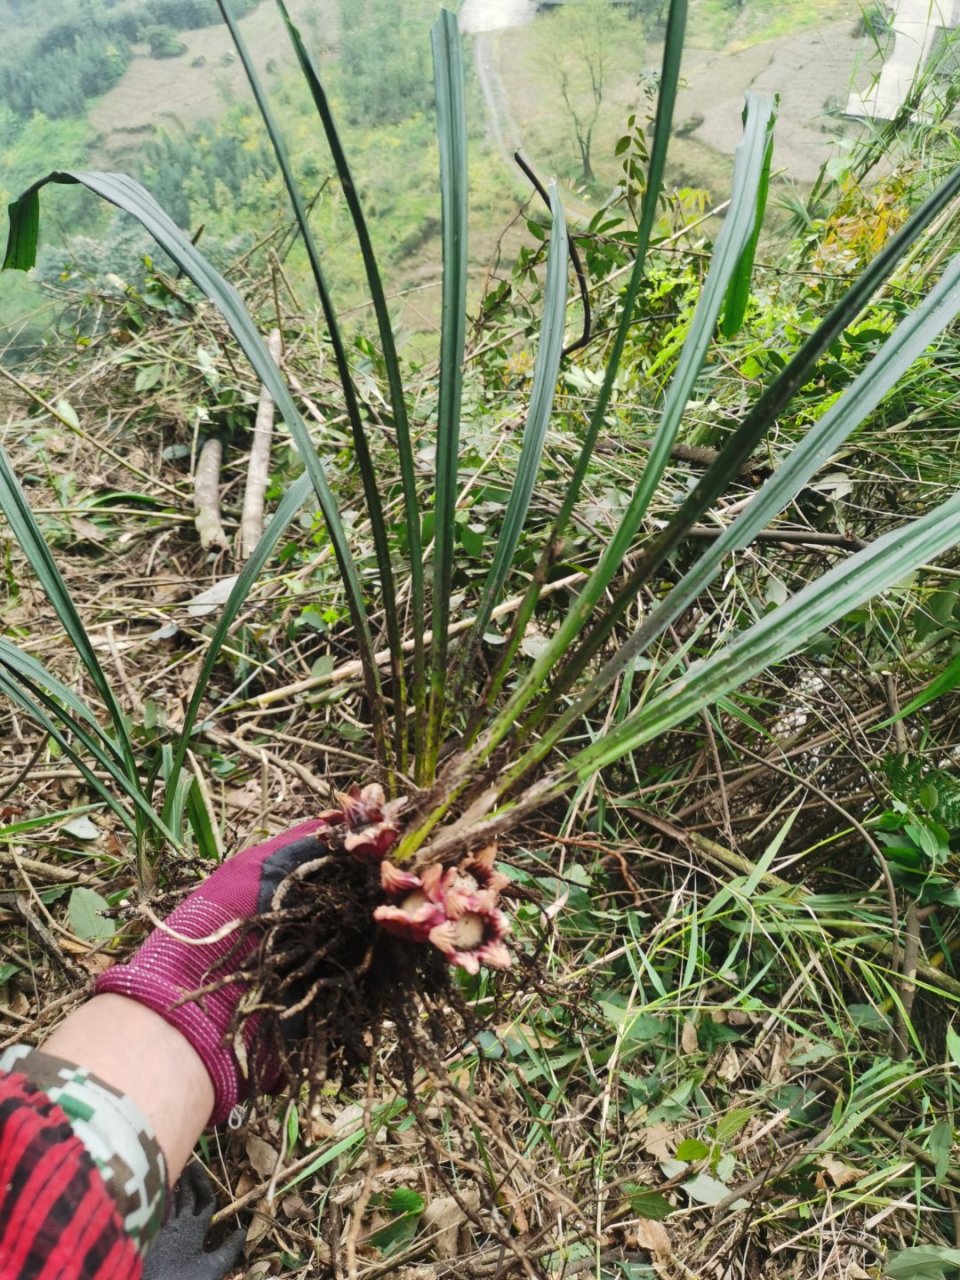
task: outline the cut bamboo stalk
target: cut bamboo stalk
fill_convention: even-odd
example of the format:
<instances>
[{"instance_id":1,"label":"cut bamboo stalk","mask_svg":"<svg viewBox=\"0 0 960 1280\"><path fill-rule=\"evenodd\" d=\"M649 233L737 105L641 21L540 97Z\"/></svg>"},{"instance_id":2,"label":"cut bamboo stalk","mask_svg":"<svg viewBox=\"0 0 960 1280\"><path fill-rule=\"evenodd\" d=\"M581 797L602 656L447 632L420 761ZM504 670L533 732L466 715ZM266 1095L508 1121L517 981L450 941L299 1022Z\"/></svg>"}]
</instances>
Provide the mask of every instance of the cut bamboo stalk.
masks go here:
<instances>
[{"instance_id":1,"label":"cut bamboo stalk","mask_svg":"<svg viewBox=\"0 0 960 1280\"><path fill-rule=\"evenodd\" d=\"M263 532L265 495L270 473L271 448L274 420L274 400L264 385L261 390L253 433L241 519L239 543L239 560L244 563L251 556ZM279 367L282 348L281 332L275 328L268 334L267 347L272 358Z\"/></svg>"},{"instance_id":2,"label":"cut bamboo stalk","mask_svg":"<svg viewBox=\"0 0 960 1280\"><path fill-rule=\"evenodd\" d=\"M220 516L220 476L222 457L222 440L217 436L212 436L205 441L198 458L194 480L194 495L195 523L202 547L206 550L214 546L225 551L229 544Z\"/></svg>"}]
</instances>

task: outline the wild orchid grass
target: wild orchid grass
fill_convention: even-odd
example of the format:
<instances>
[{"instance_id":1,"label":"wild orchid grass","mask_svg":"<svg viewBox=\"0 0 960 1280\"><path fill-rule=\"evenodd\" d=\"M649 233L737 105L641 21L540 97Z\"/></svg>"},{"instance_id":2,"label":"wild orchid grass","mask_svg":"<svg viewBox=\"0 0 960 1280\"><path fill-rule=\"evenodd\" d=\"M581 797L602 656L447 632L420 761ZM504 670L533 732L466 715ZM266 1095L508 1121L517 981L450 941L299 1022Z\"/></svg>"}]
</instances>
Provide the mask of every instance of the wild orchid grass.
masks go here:
<instances>
[{"instance_id":1,"label":"wild orchid grass","mask_svg":"<svg viewBox=\"0 0 960 1280\"><path fill-rule=\"evenodd\" d=\"M718 578L729 559L769 527L952 321L960 307L960 260L944 261L927 295L905 316L850 385L831 402L753 497L668 592L660 591L624 640L623 620L658 581L658 570L736 477L830 347L960 193L960 169L904 224L762 392L712 463L660 532L645 523L708 357L738 330L748 309L754 255L769 183L776 110L772 98L749 93L735 159L731 199L676 368L662 401L655 436L618 527L606 545L594 547L589 575L535 658L525 657L520 645L575 515L594 452L615 403L617 376L636 311L661 198L684 42L686 0L670 4L651 152L636 237L636 256L576 463L505 643L485 668L478 660L492 613L504 596L527 525L563 358L568 266L567 236L560 193L550 188L551 231L543 294L543 321L517 467L490 570L466 603L474 622L455 648L451 634L466 316L468 191L462 54L455 16L442 10L433 31L443 255L443 309L435 422L415 423L371 238L318 69L281 0L276 1L314 103L352 217L377 323L403 507L403 546L386 520L369 434L337 313L279 127L226 0L219 0L284 177L323 310L372 534L377 575L362 577L341 508L302 416L240 296L137 182L121 174L55 171L34 184L11 207L6 267L29 269L36 258L41 190L49 184L80 184L134 216L221 315L276 404L304 460L305 475L288 489L228 599L207 650L177 742L164 754L162 804L153 806L114 695L8 461L0 455L0 503L103 701L110 729L48 672L5 639L0 647L0 688L46 727L144 847L148 833L176 842L184 819L187 757L224 644L259 574L312 492L322 514L342 580L369 713L371 772L386 791L361 793L377 813L381 900L373 919L408 941L427 942L464 968L507 963L493 843L522 818L689 719L803 646L846 613L960 542L960 495L840 559L819 578L677 674L671 660L614 724L588 744L561 755L559 745ZM425 481L414 465L414 428L434 444L434 473ZM388 690L375 653L382 644L390 651ZM424 511L433 517L430 549L421 531ZM351 840L347 800L338 819ZM460 744L449 758L440 749L452 736Z\"/></svg>"}]
</instances>

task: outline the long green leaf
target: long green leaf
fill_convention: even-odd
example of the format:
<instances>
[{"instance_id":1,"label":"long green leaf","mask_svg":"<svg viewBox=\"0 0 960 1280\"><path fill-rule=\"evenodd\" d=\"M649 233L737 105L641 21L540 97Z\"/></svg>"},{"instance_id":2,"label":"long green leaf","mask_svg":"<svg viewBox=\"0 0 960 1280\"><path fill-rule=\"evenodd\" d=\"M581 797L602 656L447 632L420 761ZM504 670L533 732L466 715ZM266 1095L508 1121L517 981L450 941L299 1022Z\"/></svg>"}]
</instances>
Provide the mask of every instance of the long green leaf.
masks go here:
<instances>
[{"instance_id":1,"label":"long green leaf","mask_svg":"<svg viewBox=\"0 0 960 1280\"><path fill-rule=\"evenodd\" d=\"M473 803L467 813L425 852L429 858L442 855L482 822L485 837L514 823L520 816L554 800L574 786L584 784L599 771L704 710L725 695L799 649L830 624L960 542L960 495L955 495L922 518L889 533L823 575L716 652L692 664L682 677L666 686L612 730L572 756L517 797L497 807L509 790L503 778L495 782Z\"/></svg>"},{"instance_id":2,"label":"long green leaf","mask_svg":"<svg viewBox=\"0 0 960 1280\"><path fill-rule=\"evenodd\" d=\"M750 286L756 251L759 241L768 197L774 138L771 130L768 135L767 146L757 196L753 233L745 247L736 271L730 282L724 304L720 330L724 338L731 338L741 327L750 297Z\"/></svg>"},{"instance_id":3,"label":"long green leaf","mask_svg":"<svg viewBox=\"0 0 960 1280\"><path fill-rule=\"evenodd\" d=\"M119 784L119 778L125 777L123 752L119 744L99 722L91 708L71 689L50 672L34 657L20 648L5 636L0 636L0 663L17 679L28 685L43 688L50 697L58 702L71 719L71 728L75 724L94 735L98 742L98 759L102 766L118 777L118 785L131 786L130 778Z\"/></svg>"},{"instance_id":4,"label":"long green leaf","mask_svg":"<svg viewBox=\"0 0 960 1280\"><path fill-rule=\"evenodd\" d=\"M250 592L283 535L305 502L311 490L311 477L305 473L287 490L252 553L242 569L227 599L207 647L186 713L167 781L167 798L164 809L164 819L170 822L170 807L176 803L176 789L210 679L230 630Z\"/></svg>"},{"instance_id":5,"label":"long green leaf","mask_svg":"<svg viewBox=\"0 0 960 1280\"><path fill-rule=\"evenodd\" d=\"M695 601L719 572L730 555L748 545L797 494L874 409L936 337L941 333L960 311L960 255L954 259L924 301L896 327L867 366L795 446L742 512L700 556L695 564L607 662L582 693L563 712L510 773L515 778L541 760L577 719L589 710L622 672Z\"/></svg>"},{"instance_id":6,"label":"long green leaf","mask_svg":"<svg viewBox=\"0 0 960 1280\"><path fill-rule=\"evenodd\" d=\"M227 0L216 0L230 33L268 134L290 199L321 303L343 394L376 555L383 598L383 614L393 666L393 676L400 704L405 703L402 641L388 538L377 476L337 316L322 269L319 252L309 226L305 204L294 176L284 140L249 54L238 25L231 14ZM385 709L381 706L371 707L383 763L388 764L385 735L382 731ZM401 712L396 719L398 739L404 739L407 717ZM308 440L307 447L312 454L314 448ZM298 446L303 452L303 444L298 440Z\"/></svg>"},{"instance_id":7,"label":"long green leaf","mask_svg":"<svg viewBox=\"0 0 960 1280\"><path fill-rule=\"evenodd\" d=\"M39 194L35 189L20 198L19 205L15 215L15 205L9 205L9 217L11 229L5 253L2 269L15 268L29 258L32 265L39 231L39 217L40 211Z\"/></svg>"},{"instance_id":8,"label":"long green leaf","mask_svg":"<svg viewBox=\"0 0 960 1280\"><path fill-rule=\"evenodd\" d=\"M365 687L378 738L386 749L383 703L372 638L359 579L335 500L326 481L323 466L312 445L307 428L279 372L236 290L213 268L141 185L125 175L94 172L54 172L36 183L10 206L11 234L8 242L7 265L26 270L34 265L36 254L36 227L30 235L32 197L48 183L81 184L124 211L133 215L170 257L220 311L262 383L267 387L295 440L319 500L341 575L363 668Z\"/></svg>"},{"instance_id":9,"label":"long green leaf","mask_svg":"<svg viewBox=\"0 0 960 1280\"><path fill-rule=\"evenodd\" d=\"M31 695L27 688L11 677L0 655L0 693L11 702L20 707L26 715L55 741L65 756L73 762L90 788L102 797L118 819L134 835L137 825L132 812L121 805L117 798L118 780L115 773L109 773L110 781L99 778L90 767L89 759L75 749L68 734L63 727L65 718L57 707L53 715L48 714L41 701Z\"/></svg>"},{"instance_id":10,"label":"long green leaf","mask_svg":"<svg viewBox=\"0 0 960 1280\"><path fill-rule=\"evenodd\" d=\"M68 687L36 660L5 637L0 637L0 669L4 691L55 740L131 831L139 832L136 815L142 819L141 827L150 827L178 848L179 842L150 805L137 775L129 776L118 744L99 723L88 706ZM72 743L75 738L110 780L107 784L91 772L89 764ZM122 792L131 801L131 810L124 809L117 800L117 792Z\"/></svg>"},{"instance_id":11,"label":"long green leaf","mask_svg":"<svg viewBox=\"0 0 960 1280\"><path fill-rule=\"evenodd\" d=\"M552 689L558 697L574 685L580 673L588 668L640 591L686 537L691 527L698 522L739 474L794 395L813 375L817 362L852 321L902 258L915 249L917 241L938 216L960 195L960 165L951 176L894 235L760 397L665 528L639 556L637 565L564 668L553 676Z\"/></svg>"},{"instance_id":12,"label":"long green leaf","mask_svg":"<svg viewBox=\"0 0 960 1280\"><path fill-rule=\"evenodd\" d=\"M549 189L551 213L553 218L544 291L544 311L528 412L523 432L520 455L496 549L469 637L461 652L457 677L451 681L452 689L457 690L488 624L494 607L499 600L523 530L539 468L552 410L564 340L567 288L568 242L563 208L555 183Z\"/></svg>"},{"instance_id":13,"label":"long green leaf","mask_svg":"<svg viewBox=\"0 0 960 1280\"><path fill-rule=\"evenodd\" d=\"M874 726L875 729L883 729L917 712L933 701L956 689L960 683L960 654L957 654L948 665L913 698L908 701L897 713Z\"/></svg>"},{"instance_id":14,"label":"long green leaf","mask_svg":"<svg viewBox=\"0 0 960 1280\"><path fill-rule=\"evenodd\" d=\"M640 289L645 274L647 254L659 209L679 81L687 18L687 0L671 0L667 21L652 145L637 234L636 255L622 305L620 318L600 389L574 470L566 488L561 506L547 537L542 555L490 680L486 698L492 699L513 667L516 654L538 599L579 497L597 441L604 426L621 359L633 322Z\"/></svg>"},{"instance_id":15,"label":"long green leaf","mask_svg":"<svg viewBox=\"0 0 960 1280\"><path fill-rule=\"evenodd\" d=\"M927 514L878 538L873 544L834 567L712 655L693 664L683 677L658 693L610 733L566 762L560 772L581 780L685 720L802 647L818 633L867 600L883 592L920 565L929 562L960 541L960 495L955 495Z\"/></svg>"},{"instance_id":16,"label":"long green leaf","mask_svg":"<svg viewBox=\"0 0 960 1280\"><path fill-rule=\"evenodd\" d=\"M316 66L287 10L284 0L276 1L321 121L353 222L364 265L370 295L377 321L388 384L404 500L404 514L410 578L411 622L414 647L413 696L415 732L420 736L414 743L415 755L422 754L425 705L425 667L423 633L425 625L424 585L420 515L414 459L402 376L386 297L362 206ZM402 772L406 769L405 752L401 749L397 765ZM398 722L405 725L406 717L400 716Z\"/></svg>"},{"instance_id":17,"label":"long green leaf","mask_svg":"<svg viewBox=\"0 0 960 1280\"><path fill-rule=\"evenodd\" d=\"M621 566L669 458L683 414L711 340L726 291L753 231L755 208L773 114L773 99L767 96L749 94L744 135L738 145L731 202L677 368L666 397L660 423L644 471L614 535L604 549L598 565L547 646L518 683L518 687L485 736L487 753L512 729L525 706L534 698L558 660L564 655Z\"/></svg>"},{"instance_id":18,"label":"long green leaf","mask_svg":"<svg viewBox=\"0 0 960 1280\"><path fill-rule=\"evenodd\" d=\"M462 61L457 18L450 10L442 10L432 30L440 168L443 262L442 314L436 454L436 486L433 559L432 631L427 732L423 758L417 761L417 781L424 782L433 776L440 745L444 719L448 645L449 607L455 548L455 522L459 456L459 434L466 321L467 249L467 146Z\"/></svg>"}]
</instances>

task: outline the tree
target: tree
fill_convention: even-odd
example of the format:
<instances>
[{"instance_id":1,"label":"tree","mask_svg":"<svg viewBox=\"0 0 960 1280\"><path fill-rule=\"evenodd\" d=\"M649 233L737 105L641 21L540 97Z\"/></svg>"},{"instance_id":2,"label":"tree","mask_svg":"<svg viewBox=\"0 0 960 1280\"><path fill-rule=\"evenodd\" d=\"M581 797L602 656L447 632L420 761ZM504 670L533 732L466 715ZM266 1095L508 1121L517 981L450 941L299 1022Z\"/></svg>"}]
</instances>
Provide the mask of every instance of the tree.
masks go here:
<instances>
[{"instance_id":1,"label":"tree","mask_svg":"<svg viewBox=\"0 0 960 1280\"><path fill-rule=\"evenodd\" d=\"M150 56L157 59L180 56L185 50L186 46L171 28L161 24L154 24L145 28L142 34L142 39L149 44Z\"/></svg>"},{"instance_id":2,"label":"tree","mask_svg":"<svg viewBox=\"0 0 960 1280\"><path fill-rule=\"evenodd\" d=\"M397 0L389 7L378 0L342 0L339 50L341 75L347 118L351 123L394 125L429 107L432 97L432 80L427 52L419 35L432 15L433 6L423 0Z\"/></svg>"},{"instance_id":3,"label":"tree","mask_svg":"<svg viewBox=\"0 0 960 1280\"><path fill-rule=\"evenodd\" d=\"M547 20L553 25L553 39L546 42L542 58L557 89L571 128L584 182L592 182L595 178L592 160L594 134L602 106L611 60L627 38L637 45L642 42L642 30L637 20L631 20L607 0L569 0L553 11Z\"/></svg>"}]
</instances>

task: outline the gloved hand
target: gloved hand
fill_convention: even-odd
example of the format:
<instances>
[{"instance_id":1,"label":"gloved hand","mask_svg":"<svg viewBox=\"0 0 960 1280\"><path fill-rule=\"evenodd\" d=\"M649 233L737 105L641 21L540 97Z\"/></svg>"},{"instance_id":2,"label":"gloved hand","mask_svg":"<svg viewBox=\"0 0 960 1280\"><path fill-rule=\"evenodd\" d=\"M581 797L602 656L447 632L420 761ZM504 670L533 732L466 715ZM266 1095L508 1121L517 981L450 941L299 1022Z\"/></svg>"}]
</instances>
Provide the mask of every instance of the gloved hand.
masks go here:
<instances>
[{"instance_id":1,"label":"gloved hand","mask_svg":"<svg viewBox=\"0 0 960 1280\"><path fill-rule=\"evenodd\" d=\"M237 1057L226 1038L238 1005L248 988L233 976L256 947L257 939L234 930L216 941L191 946L174 935L198 940L216 934L226 925L269 909L274 889L294 868L324 854L323 833L344 816L338 810L301 824L276 837L231 857L204 881L169 915L164 928L156 928L126 963L112 967L97 979L96 992L120 994L150 1007L186 1037L202 1059L214 1086L215 1100L212 1124L223 1122L242 1096L243 1081ZM268 1090L280 1081L276 1063L269 1060L257 1062L259 1087ZM185 997L216 981L224 984L193 1001ZM257 1028L251 1019L245 1030L245 1042L248 1053Z\"/></svg>"},{"instance_id":2,"label":"gloved hand","mask_svg":"<svg viewBox=\"0 0 960 1280\"><path fill-rule=\"evenodd\" d=\"M143 1280L222 1280L238 1263L242 1253L246 1233L242 1228L233 1232L216 1250L205 1252L204 1245L216 1204L214 1191L203 1165L193 1161L185 1168L175 1192L175 1216L166 1223L151 1246L144 1261Z\"/></svg>"}]
</instances>

